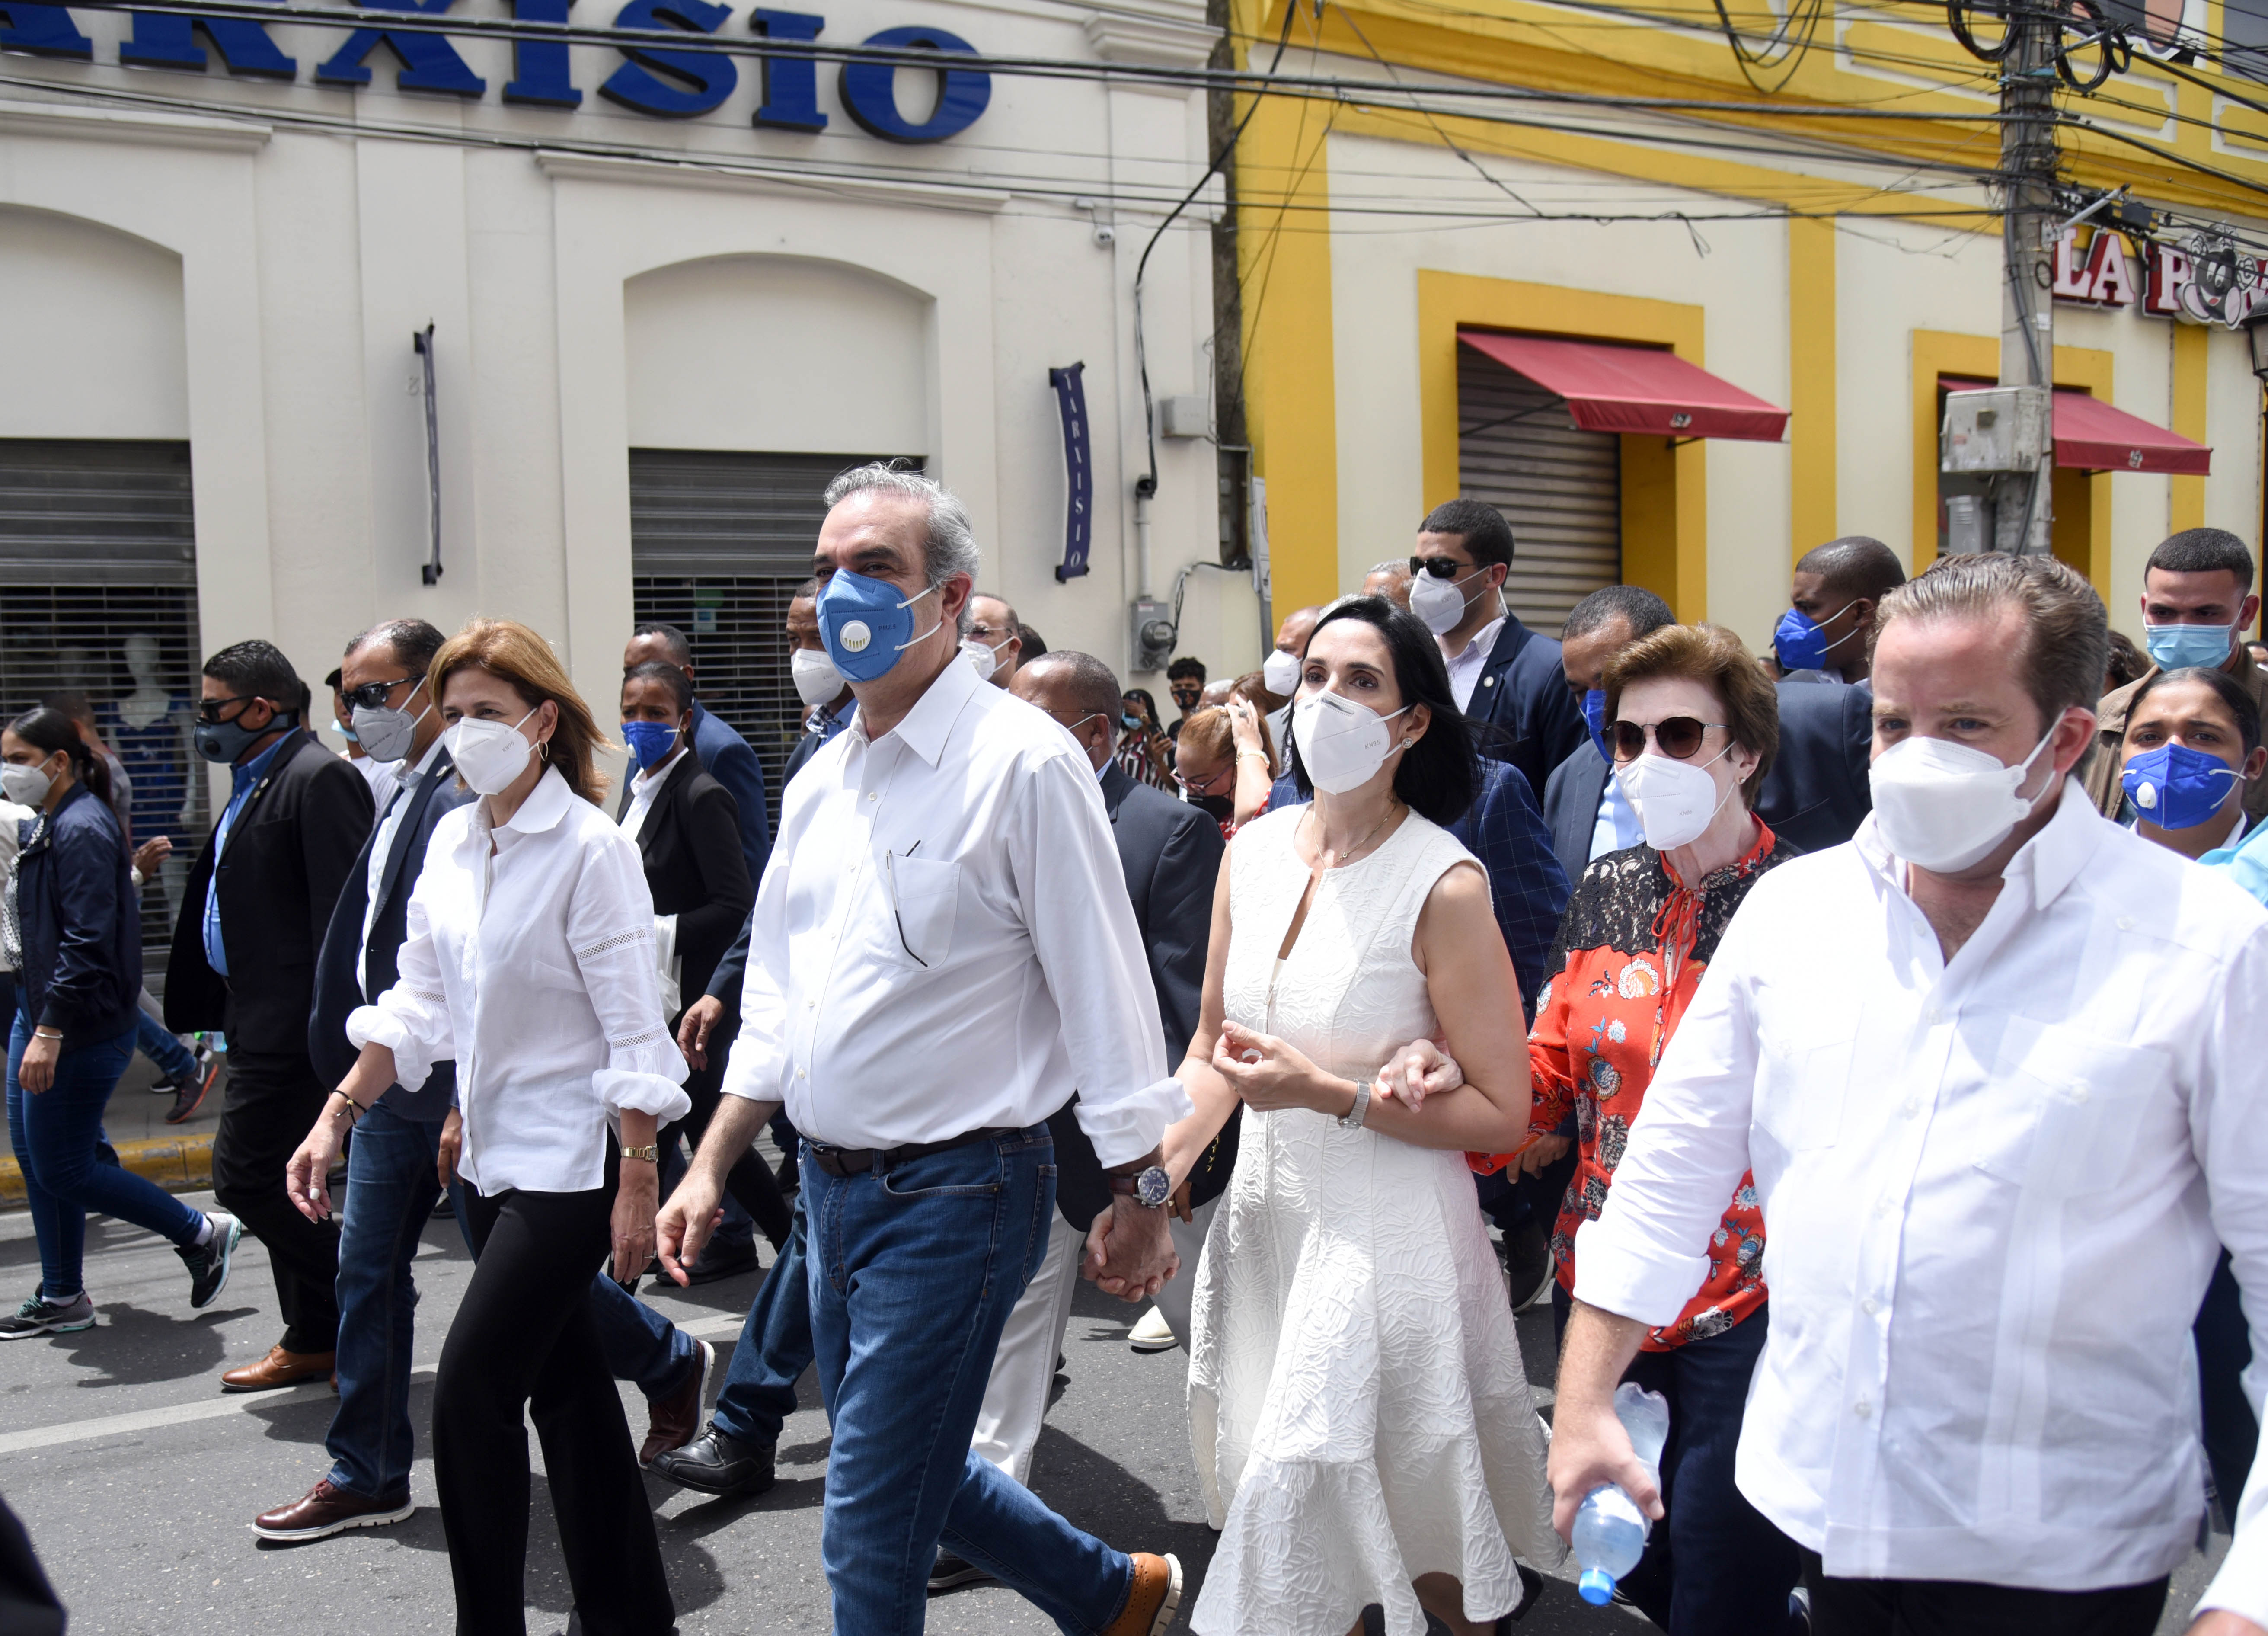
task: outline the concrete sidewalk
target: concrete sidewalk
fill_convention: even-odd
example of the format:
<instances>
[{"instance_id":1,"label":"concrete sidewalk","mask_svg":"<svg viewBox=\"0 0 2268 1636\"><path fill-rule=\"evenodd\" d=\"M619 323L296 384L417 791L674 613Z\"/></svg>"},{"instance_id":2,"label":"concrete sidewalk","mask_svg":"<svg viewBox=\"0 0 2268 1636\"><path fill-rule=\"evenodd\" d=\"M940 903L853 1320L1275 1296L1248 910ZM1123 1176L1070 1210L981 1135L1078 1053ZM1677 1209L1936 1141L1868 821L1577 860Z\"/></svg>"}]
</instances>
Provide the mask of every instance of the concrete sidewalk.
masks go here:
<instances>
[{"instance_id":1,"label":"concrete sidewalk","mask_svg":"<svg viewBox=\"0 0 2268 1636\"><path fill-rule=\"evenodd\" d=\"M209 1189L211 1146L228 1084L225 1068L195 1116L179 1125L167 1125L163 1118L173 1104L173 1093L149 1058L136 1052L114 1090L106 1112L105 1130L123 1167L174 1192ZM20 1210L26 1203L23 1176L12 1152L0 1153L0 1210Z\"/></svg>"}]
</instances>

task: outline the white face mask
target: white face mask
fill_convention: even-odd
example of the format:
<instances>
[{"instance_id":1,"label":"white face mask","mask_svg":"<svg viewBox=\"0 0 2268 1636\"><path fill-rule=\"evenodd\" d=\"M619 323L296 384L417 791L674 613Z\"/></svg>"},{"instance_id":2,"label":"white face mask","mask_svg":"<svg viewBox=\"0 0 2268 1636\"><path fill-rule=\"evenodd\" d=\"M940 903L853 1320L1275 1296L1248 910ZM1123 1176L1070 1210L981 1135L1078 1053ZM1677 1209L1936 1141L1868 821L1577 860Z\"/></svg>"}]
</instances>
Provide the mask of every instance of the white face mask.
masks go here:
<instances>
[{"instance_id":1,"label":"white face mask","mask_svg":"<svg viewBox=\"0 0 2268 1636\"><path fill-rule=\"evenodd\" d=\"M1455 628L1473 600L1489 589L1484 570L1471 582L1476 588L1469 594L1460 589L1456 580L1438 578L1430 573L1418 575L1410 585L1410 608L1437 637Z\"/></svg>"},{"instance_id":2,"label":"white face mask","mask_svg":"<svg viewBox=\"0 0 2268 1636\"><path fill-rule=\"evenodd\" d=\"M960 645L961 652L968 657L982 680L990 681L999 667L998 649L1006 645L1007 637L996 646L989 645L972 636L963 637Z\"/></svg>"},{"instance_id":3,"label":"white face mask","mask_svg":"<svg viewBox=\"0 0 2268 1636\"><path fill-rule=\"evenodd\" d=\"M515 724L465 718L453 725L446 734L449 754L467 785L483 797L498 793L509 787L524 771L533 752L530 741L517 730L540 709L538 704Z\"/></svg>"},{"instance_id":4,"label":"white face mask","mask_svg":"<svg viewBox=\"0 0 2268 1636\"><path fill-rule=\"evenodd\" d=\"M2056 730L2052 726L2029 755L2013 766L1982 750L1950 740L1914 735L1897 743L1874 762L1869 773L1875 822L1886 847L1904 861L1935 873L1956 873L1977 863L2002 843L2016 825L2029 815L2038 797L2024 798L2018 792Z\"/></svg>"},{"instance_id":5,"label":"white face mask","mask_svg":"<svg viewBox=\"0 0 2268 1636\"><path fill-rule=\"evenodd\" d=\"M1334 692L1323 691L1299 700L1293 707L1292 726L1301 763L1314 788L1336 794L1359 787L1375 775L1395 746L1386 724L1411 707L1383 715Z\"/></svg>"},{"instance_id":6,"label":"white face mask","mask_svg":"<svg viewBox=\"0 0 2268 1636\"><path fill-rule=\"evenodd\" d=\"M1270 694L1286 697L1295 692L1299 685L1301 666L1300 656L1278 648L1271 650L1263 661L1262 671L1263 684Z\"/></svg>"},{"instance_id":7,"label":"white face mask","mask_svg":"<svg viewBox=\"0 0 2268 1636\"><path fill-rule=\"evenodd\" d=\"M53 779L40 765L0 764L0 792L8 800L24 807L37 808L43 803L52 788Z\"/></svg>"},{"instance_id":8,"label":"white face mask","mask_svg":"<svg viewBox=\"0 0 2268 1636\"><path fill-rule=\"evenodd\" d=\"M1662 853L1689 844L1700 837L1733 792L1729 788L1721 793L1707 769L1729 753L1729 746L1707 763L1696 763L1648 752L1615 769L1616 780L1640 821L1647 845Z\"/></svg>"},{"instance_id":9,"label":"white face mask","mask_svg":"<svg viewBox=\"0 0 2268 1636\"><path fill-rule=\"evenodd\" d=\"M791 654L792 680L805 709L812 711L839 697L846 686L840 673L824 649L798 649Z\"/></svg>"}]
</instances>

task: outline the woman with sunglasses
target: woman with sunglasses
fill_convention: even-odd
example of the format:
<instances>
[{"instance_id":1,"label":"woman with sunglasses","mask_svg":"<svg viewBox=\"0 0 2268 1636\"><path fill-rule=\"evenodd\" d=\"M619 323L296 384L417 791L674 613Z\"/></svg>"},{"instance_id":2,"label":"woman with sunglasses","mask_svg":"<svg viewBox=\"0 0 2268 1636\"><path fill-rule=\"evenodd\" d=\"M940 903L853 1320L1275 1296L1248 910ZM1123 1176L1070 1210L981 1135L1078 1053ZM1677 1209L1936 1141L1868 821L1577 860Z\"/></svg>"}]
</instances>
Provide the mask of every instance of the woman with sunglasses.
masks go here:
<instances>
[{"instance_id":1,"label":"woman with sunglasses","mask_svg":"<svg viewBox=\"0 0 2268 1636\"><path fill-rule=\"evenodd\" d=\"M1555 1313L1563 1329L1574 1290L1576 1232L1601 1214L1632 1123L1639 1116L1652 1075L1732 917L1760 875L1793 854L1751 810L1778 744L1775 688L1734 634L1722 627L1669 625L1616 653L1604 670L1606 726L1617 781L1639 817L1646 842L1591 862L1567 905L1529 1039L1533 1131L1552 1131L1572 1109L1579 1157L1552 1237ZM1668 1397L1671 1427L1660 1469L1668 1519L1654 1527L1643 1559L1618 1586L1650 1619L1675 1636L1770 1636L1794 1626L1788 1601L1800 1571L1796 1550L1734 1486L1734 1463L1749 1382L1765 1340L1764 1230L1749 1177L1742 1176L1712 1242L1707 1275L1675 1323L1652 1332L1626 1378ZM1522 1151L1472 1161L1484 1173L1515 1162L1530 1174L1565 1153L1566 1138L1543 1136Z\"/></svg>"},{"instance_id":2,"label":"woman with sunglasses","mask_svg":"<svg viewBox=\"0 0 2268 1636\"><path fill-rule=\"evenodd\" d=\"M1229 838L1267 809L1271 785L1273 760L1265 724L1252 703L1233 696L1226 706L1202 709L1183 721L1174 777L1184 800L1203 808L1219 823L1224 838Z\"/></svg>"},{"instance_id":3,"label":"woman with sunglasses","mask_svg":"<svg viewBox=\"0 0 2268 1636\"><path fill-rule=\"evenodd\" d=\"M1380 1604L1389 1636L1418 1636L1436 1619L1455 1636L1501 1636L1542 1585L1516 1559L1557 1564L1542 1443L1502 1275L1487 1238L1462 1150L1515 1145L1528 1124L1517 986L1482 869L1447 830L1478 790L1478 763L1436 645L1417 619L1379 598L1357 598L1322 615L1307 645L1292 715L1292 777L1311 802L1267 814L1232 841L1217 888L1201 1021L1178 1074L1195 1107L1164 1139L1165 1168L1178 1184L1240 1103L1245 1109L1238 1155L1195 1274L1189 1383L1194 1453L1211 1522L1223 1531L1191 1622L1205 1636L1337 1636ZM1439 1030L1475 1065L1491 1065L1419 1111L1375 1095L1373 1080L1398 1046Z\"/></svg>"}]
</instances>

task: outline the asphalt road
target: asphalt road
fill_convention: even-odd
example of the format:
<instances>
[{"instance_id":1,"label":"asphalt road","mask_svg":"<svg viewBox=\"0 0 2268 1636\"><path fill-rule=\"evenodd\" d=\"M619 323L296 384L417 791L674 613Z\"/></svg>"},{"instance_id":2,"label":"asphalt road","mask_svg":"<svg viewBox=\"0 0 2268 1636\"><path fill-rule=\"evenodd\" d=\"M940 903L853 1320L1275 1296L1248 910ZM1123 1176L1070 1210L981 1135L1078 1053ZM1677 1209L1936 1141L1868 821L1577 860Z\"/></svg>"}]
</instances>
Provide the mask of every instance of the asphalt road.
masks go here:
<instances>
[{"instance_id":1,"label":"asphalt road","mask_svg":"<svg viewBox=\"0 0 2268 1636\"><path fill-rule=\"evenodd\" d=\"M470 1267L453 1222L430 1223L417 1269L421 1296L412 1412L422 1432L413 1491L421 1508L408 1523L285 1549L257 1544L246 1525L261 1510L298 1496L328 1468L322 1444L334 1399L320 1386L244 1397L221 1395L217 1375L261 1355L280 1332L264 1250L247 1237L226 1291L204 1314L188 1312L185 1274L170 1249L137 1230L99 1219L90 1223L87 1282L101 1313L94 1330L0 1346L0 1492L23 1519L80 1632L166 1632L167 1636L343 1630L363 1636L454 1628L447 1561L422 1429L431 1416L431 1366ZM1211 1551L1188 1448L1182 1352L1137 1355L1123 1342L1130 1310L1082 1285L1064 1348L1067 1364L1035 1465L1032 1486L1064 1515L1123 1548L1175 1551L1189 1571L1189 1606ZM824 1632L830 1624L818 1543L828 1429L810 1377L780 1444L778 1485L756 1500L718 1503L648 1478L682 1632ZM976 1587L931 1601L928 1629L971 1636L1048 1632L1049 1624L1012 1592ZM568 1623L567 1581L539 1476L527 1579L531 1632L560 1632ZM761 1276L654 1297L672 1316L727 1351ZM1557 1581L1521 1628L1550 1636L1646 1631L1635 1615L1589 1609ZM38 1264L28 1218L0 1215L0 1291L30 1287ZM1530 1380L1546 1385L1551 1370L1550 1313L1543 1309L1521 1321ZM2161 1632L2178 1632L2207 1574L2207 1557L2186 1565ZM644 1427L644 1402L624 1389L634 1431Z\"/></svg>"}]
</instances>

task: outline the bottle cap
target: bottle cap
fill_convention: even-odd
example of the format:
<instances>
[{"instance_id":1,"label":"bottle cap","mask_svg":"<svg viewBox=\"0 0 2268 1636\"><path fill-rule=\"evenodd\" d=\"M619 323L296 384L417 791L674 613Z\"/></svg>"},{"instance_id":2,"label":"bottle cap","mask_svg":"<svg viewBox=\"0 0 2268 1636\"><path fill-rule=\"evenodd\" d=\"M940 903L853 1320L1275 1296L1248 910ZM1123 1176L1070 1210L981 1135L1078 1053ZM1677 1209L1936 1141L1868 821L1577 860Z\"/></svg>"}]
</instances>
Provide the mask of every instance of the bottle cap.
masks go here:
<instances>
[{"instance_id":1,"label":"bottle cap","mask_svg":"<svg viewBox=\"0 0 2268 1636\"><path fill-rule=\"evenodd\" d=\"M1583 1571L1578 1583L1579 1593L1586 1603L1597 1606L1607 1606L1613 1599L1616 1581L1602 1568L1592 1567Z\"/></svg>"}]
</instances>

